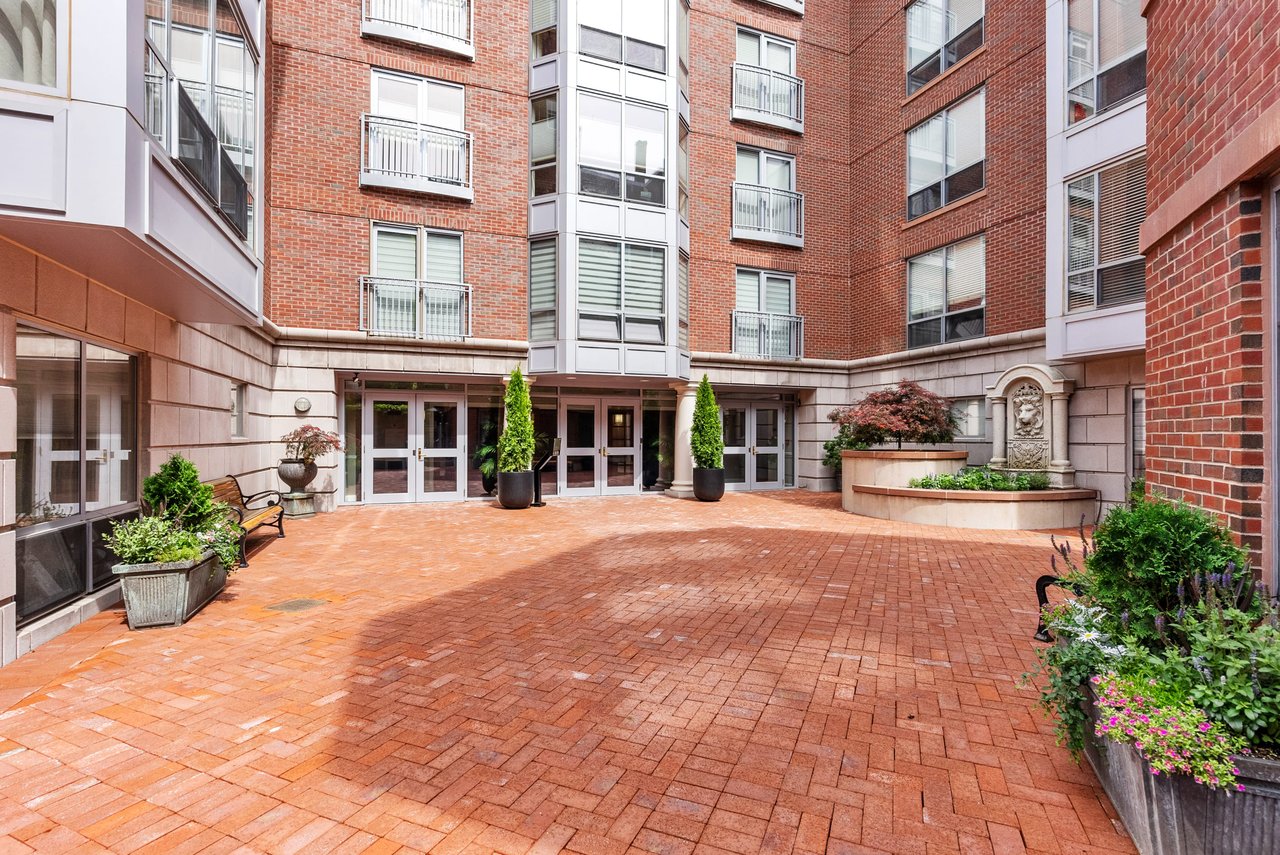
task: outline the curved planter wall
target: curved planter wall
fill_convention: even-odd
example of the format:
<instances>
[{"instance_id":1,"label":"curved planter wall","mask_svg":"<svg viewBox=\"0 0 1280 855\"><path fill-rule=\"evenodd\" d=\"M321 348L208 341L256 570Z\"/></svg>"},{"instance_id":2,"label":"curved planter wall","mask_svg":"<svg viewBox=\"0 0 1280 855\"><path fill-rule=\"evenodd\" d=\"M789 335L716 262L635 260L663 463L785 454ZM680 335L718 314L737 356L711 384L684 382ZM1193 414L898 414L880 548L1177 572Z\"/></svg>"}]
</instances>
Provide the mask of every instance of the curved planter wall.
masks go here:
<instances>
[{"instance_id":1,"label":"curved planter wall","mask_svg":"<svg viewBox=\"0 0 1280 855\"><path fill-rule=\"evenodd\" d=\"M842 455L842 481L845 494L853 484L892 487L906 487L912 479L919 478L934 474L957 474L967 463L968 452L962 451L910 450L905 451L857 450L843 450Z\"/></svg>"},{"instance_id":2,"label":"curved planter wall","mask_svg":"<svg viewBox=\"0 0 1280 855\"><path fill-rule=\"evenodd\" d=\"M1095 491L1082 489L1027 491L958 491L854 485L844 495L844 508L855 514L881 519L951 527L1002 530L1075 529L1084 515L1086 523L1094 523L1097 513L1097 495Z\"/></svg>"}]
</instances>

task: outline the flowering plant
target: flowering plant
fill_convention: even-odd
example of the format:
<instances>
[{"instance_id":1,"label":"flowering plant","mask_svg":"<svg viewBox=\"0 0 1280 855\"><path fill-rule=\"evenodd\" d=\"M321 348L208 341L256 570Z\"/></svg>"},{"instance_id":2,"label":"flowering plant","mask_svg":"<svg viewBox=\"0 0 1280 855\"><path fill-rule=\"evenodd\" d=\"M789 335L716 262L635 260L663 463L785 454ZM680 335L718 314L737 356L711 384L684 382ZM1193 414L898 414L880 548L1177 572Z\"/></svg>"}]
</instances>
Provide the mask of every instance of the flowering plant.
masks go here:
<instances>
[{"instance_id":1,"label":"flowering plant","mask_svg":"<svg viewBox=\"0 0 1280 855\"><path fill-rule=\"evenodd\" d=\"M834 409L828 417L843 428L849 427L853 441L870 444L895 439L900 449L903 441L930 444L948 442L953 439L957 423L947 400L925 389L917 383L904 379L894 387L869 393L856 406Z\"/></svg>"},{"instance_id":2,"label":"flowering plant","mask_svg":"<svg viewBox=\"0 0 1280 855\"><path fill-rule=\"evenodd\" d=\"M312 425L304 425L282 436L280 441L286 444L286 459L299 459L308 463L313 462L318 457L331 451L342 450L342 440L337 434Z\"/></svg>"},{"instance_id":3,"label":"flowering plant","mask_svg":"<svg viewBox=\"0 0 1280 855\"><path fill-rule=\"evenodd\" d=\"M1214 788L1245 790L1235 779L1239 772L1232 759L1232 755L1249 753L1243 738L1225 732L1222 726L1208 720L1204 712L1188 703L1169 697L1156 680L1141 681L1111 673L1092 677L1099 717L1095 727L1098 736L1134 746L1147 762L1153 774L1182 774L1191 776L1196 782Z\"/></svg>"}]
</instances>

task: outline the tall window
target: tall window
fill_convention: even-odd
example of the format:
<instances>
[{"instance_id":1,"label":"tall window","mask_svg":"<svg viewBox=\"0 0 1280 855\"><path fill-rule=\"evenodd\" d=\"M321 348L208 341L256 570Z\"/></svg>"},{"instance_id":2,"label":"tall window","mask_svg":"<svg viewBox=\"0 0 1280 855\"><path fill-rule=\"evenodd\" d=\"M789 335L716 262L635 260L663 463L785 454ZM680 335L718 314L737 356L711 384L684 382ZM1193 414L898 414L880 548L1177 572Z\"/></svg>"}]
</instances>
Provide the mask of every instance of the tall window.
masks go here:
<instances>
[{"instance_id":1,"label":"tall window","mask_svg":"<svg viewBox=\"0 0 1280 855\"><path fill-rule=\"evenodd\" d=\"M665 342L664 318L666 250L662 247L584 239L579 242L578 275L579 299L579 339L660 344Z\"/></svg>"},{"instance_id":2,"label":"tall window","mask_svg":"<svg viewBox=\"0 0 1280 855\"><path fill-rule=\"evenodd\" d=\"M1136 387L1131 390L1131 469L1133 478L1145 478L1145 448L1146 438L1145 387Z\"/></svg>"},{"instance_id":3,"label":"tall window","mask_svg":"<svg viewBox=\"0 0 1280 855\"><path fill-rule=\"evenodd\" d=\"M736 299L734 315L733 346L734 353L772 358L796 358L800 356L802 333L801 321L795 314L795 280L792 274L738 267L735 278Z\"/></svg>"},{"instance_id":4,"label":"tall window","mask_svg":"<svg viewBox=\"0 0 1280 855\"><path fill-rule=\"evenodd\" d=\"M530 242L530 341L543 341L556 339L557 269L557 240L553 238Z\"/></svg>"},{"instance_id":5,"label":"tall window","mask_svg":"<svg viewBox=\"0 0 1280 855\"><path fill-rule=\"evenodd\" d=\"M980 90L930 118L908 132L908 220L920 216L980 190L985 186L985 92Z\"/></svg>"},{"instance_id":6,"label":"tall window","mask_svg":"<svg viewBox=\"0 0 1280 855\"><path fill-rule=\"evenodd\" d=\"M679 123L678 162L678 211L681 219L687 226L689 222L689 129L682 118Z\"/></svg>"},{"instance_id":7,"label":"tall window","mask_svg":"<svg viewBox=\"0 0 1280 855\"><path fill-rule=\"evenodd\" d=\"M111 520L134 515L137 501L135 358L121 352L33 328L19 327L16 345L17 361L16 544L18 620L25 622L113 582L111 567L117 560L101 542Z\"/></svg>"},{"instance_id":8,"label":"tall window","mask_svg":"<svg viewBox=\"0 0 1280 855\"><path fill-rule=\"evenodd\" d=\"M984 39L984 0L917 0L907 7L907 92L913 93L981 46Z\"/></svg>"},{"instance_id":9,"label":"tall window","mask_svg":"<svg viewBox=\"0 0 1280 855\"><path fill-rule=\"evenodd\" d=\"M579 137L580 189L581 194L625 199L632 202L665 206L666 142L667 115L664 110L584 93L580 95Z\"/></svg>"},{"instance_id":10,"label":"tall window","mask_svg":"<svg viewBox=\"0 0 1280 855\"><path fill-rule=\"evenodd\" d=\"M678 297L679 309L678 332L678 346L683 350L688 350L689 346L690 311L689 278L689 257L681 251L679 258L678 277Z\"/></svg>"},{"instance_id":11,"label":"tall window","mask_svg":"<svg viewBox=\"0 0 1280 855\"><path fill-rule=\"evenodd\" d=\"M530 130L531 196L552 195L557 192L557 132L558 98L556 93L531 98Z\"/></svg>"},{"instance_id":12,"label":"tall window","mask_svg":"<svg viewBox=\"0 0 1280 855\"><path fill-rule=\"evenodd\" d=\"M985 329L985 236L981 235L908 259L908 347L918 347L983 336Z\"/></svg>"},{"instance_id":13,"label":"tall window","mask_svg":"<svg viewBox=\"0 0 1280 855\"><path fill-rule=\"evenodd\" d=\"M52 87L57 84L57 2L53 0L6 0L0 3L0 80L11 80L33 85Z\"/></svg>"},{"instance_id":14,"label":"tall window","mask_svg":"<svg viewBox=\"0 0 1280 855\"><path fill-rule=\"evenodd\" d=\"M578 5L580 44L580 53L661 73L666 73L666 28L667 0L592 0Z\"/></svg>"},{"instance_id":15,"label":"tall window","mask_svg":"<svg viewBox=\"0 0 1280 855\"><path fill-rule=\"evenodd\" d=\"M1144 155L1076 179L1067 184L1067 311L1075 311L1142 301L1145 294L1145 261L1140 252L1139 230L1146 215L1146 159Z\"/></svg>"},{"instance_id":16,"label":"tall window","mask_svg":"<svg viewBox=\"0 0 1280 855\"><path fill-rule=\"evenodd\" d=\"M1067 46L1067 97L1068 125L1103 112L1143 92L1146 87L1146 22L1140 13L1142 4L1133 0L1069 0Z\"/></svg>"},{"instance_id":17,"label":"tall window","mask_svg":"<svg viewBox=\"0 0 1280 855\"><path fill-rule=\"evenodd\" d=\"M558 43L557 12L558 0L533 0L531 7L532 57L535 60L558 53Z\"/></svg>"},{"instance_id":18,"label":"tall window","mask_svg":"<svg viewBox=\"0 0 1280 855\"><path fill-rule=\"evenodd\" d=\"M434 338L455 338L467 332L467 300L464 292L462 235L458 233L400 226L378 224L374 226L369 295L370 328L382 334L415 335Z\"/></svg>"}]
</instances>

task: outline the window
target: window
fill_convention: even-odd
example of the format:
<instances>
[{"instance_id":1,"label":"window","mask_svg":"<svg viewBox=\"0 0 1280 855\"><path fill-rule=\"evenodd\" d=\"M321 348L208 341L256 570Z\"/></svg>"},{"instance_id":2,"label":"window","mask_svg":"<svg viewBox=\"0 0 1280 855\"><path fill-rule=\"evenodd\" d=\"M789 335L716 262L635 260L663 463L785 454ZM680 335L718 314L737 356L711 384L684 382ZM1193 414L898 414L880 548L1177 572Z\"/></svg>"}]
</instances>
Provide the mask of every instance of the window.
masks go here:
<instances>
[{"instance_id":1,"label":"window","mask_svg":"<svg viewBox=\"0 0 1280 855\"><path fill-rule=\"evenodd\" d=\"M689 257L681 251L679 258L678 279L679 320L678 325L678 346L683 350L689 350L690 306L689 283Z\"/></svg>"},{"instance_id":2,"label":"window","mask_svg":"<svg viewBox=\"0 0 1280 855\"><path fill-rule=\"evenodd\" d=\"M799 358L802 338L802 320L795 315L794 275L772 271L738 268L735 279L736 297L733 327L733 353L770 358Z\"/></svg>"},{"instance_id":3,"label":"window","mask_svg":"<svg viewBox=\"0 0 1280 855\"><path fill-rule=\"evenodd\" d=\"M426 183L412 186L429 187L450 195L460 188L464 191L471 186L471 137L465 131L465 89L457 84L375 70L371 76L371 110L363 120L364 130L362 180L395 180Z\"/></svg>"},{"instance_id":4,"label":"window","mask_svg":"<svg viewBox=\"0 0 1280 855\"><path fill-rule=\"evenodd\" d=\"M984 39L984 0L918 0L907 7L907 92L913 93L981 46Z\"/></svg>"},{"instance_id":5,"label":"window","mask_svg":"<svg viewBox=\"0 0 1280 855\"><path fill-rule=\"evenodd\" d=\"M1145 478L1145 445L1146 441L1145 418L1145 387L1136 387L1131 390L1131 463L1132 475L1134 479Z\"/></svg>"},{"instance_id":6,"label":"window","mask_svg":"<svg viewBox=\"0 0 1280 855\"><path fill-rule=\"evenodd\" d=\"M1146 157L1140 156L1067 183L1067 311L1085 310L1141 301L1145 295L1145 261L1139 251L1139 231L1146 214Z\"/></svg>"},{"instance_id":7,"label":"window","mask_svg":"<svg viewBox=\"0 0 1280 855\"><path fill-rule=\"evenodd\" d=\"M231 384L231 435L238 438L246 436L246 400L247 384L241 383Z\"/></svg>"},{"instance_id":8,"label":"window","mask_svg":"<svg viewBox=\"0 0 1280 855\"><path fill-rule=\"evenodd\" d=\"M57 84L57 3L52 0L10 0L0 4L0 79L15 81L38 86L53 87Z\"/></svg>"},{"instance_id":9,"label":"window","mask_svg":"<svg viewBox=\"0 0 1280 855\"><path fill-rule=\"evenodd\" d=\"M1146 87L1146 25L1141 13L1141 3L1136 0L1069 0L1067 44L1067 122L1073 124L1105 111L1143 92Z\"/></svg>"},{"instance_id":10,"label":"window","mask_svg":"<svg viewBox=\"0 0 1280 855\"><path fill-rule=\"evenodd\" d=\"M373 229L371 275L366 281L366 328L380 334L440 338L456 338L469 334L469 303L467 290L463 282L463 241L460 233L378 224Z\"/></svg>"},{"instance_id":11,"label":"window","mask_svg":"<svg viewBox=\"0 0 1280 855\"><path fill-rule=\"evenodd\" d=\"M112 521L135 515L137 498L136 360L130 355L71 338L19 325L17 332L17 439L15 477L17 591L16 600L20 625L114 581L110 569L117 559L100 541Z\"/></svg>"},{"instance_id":12,"label":"window","mask_svg":"<svg viewBox=\"0 0 1280 855\"><path fill-rule=\"evenodd\" d=\"M556 336L557 274L557 240L553 238L530 242L530 342L553 340Z\"/></svg>"},{"instance_id":13,"label":"window","mask_svg":"<svg viewBox=\"0 0 1280 855\"><path fill-rule=\"evenodd\" d=\"M679 124L678 159L678 210L681 220L688 226L689 220L689 129L682 119Z\"/></svg>"},{"instance_id":14,"label":"window","mask_svg":"<svg viewBox=\"0 0 1280 855\"><path fill-rule=\"evenodd\" d=\"M678 78L678 84L680 89L687 97L689 89L689 8L686 0L680 0L677 4L678 22L678 61L679 65Z\"/></svg>"},{"instance_id":15,"label":"window","mask_svg":"<svg viewBox=\"0 0 1280 855\"><path fill-rule=\"evenodd\" d=\"M556 93L531 98L530 160L531 164L531 196L554 195L557 191L557 132L558 98Z\"/></svg>"},{"instance_id":16,"label":"window","mask_svg":"<svg viewBox=\"0 0 1280 855\"><path fill-rule=\"evenodd\" d=\"M558 0L533 0L531 8L531 23L533 48L532 57L535 61L541 58L553 55L558 52L558 38L557 17Z\"/></svg>"},{"instance_id":17,"label":"window","mask_svg":"<svg viewBox=\"0 0 1280 855\"><path fill-rule=\"evenodd\" d=\"M146 4L144 51L145 127L152 136L169 147L172 156L201 187L234 230L245 240L251 240L258 133L256 106L257 58L231 0L149 0ZM176 114L176 139L171 139L171 115ZM177 80L176 97L172 84Z\"/></svg>"},{"instance_id":18,"label":"window","mask_svg":"<svg viewBox=\"0 0 1280 855\"><path fill-rule=\"evenodd\" d=\"M580 98L579 134L580 194L620 198L633 202L665 206L666 130L666 114L664 110L583 93Z\"/></svg>"},{"instance_id":19,"label":"window","mask_svg":"<svg viewBox=\"0 0 1280 855\"><path fill-rule=\"evenodd\" d=\"M952 403L952 414L956 421L957 427L955 434L956 438L975 439L985 438L985 398L980 397L954 399Z\"/></svg>"},{"instance_id":20,"label":"window","mask_svg":"<svg viewBox=\"0 0 1280 855\"><path fill-rule=\"evenodd\" d=\"M465 124L465 91L462 86L435 80L413 77L374 70L371 79L371 113L379 117L461 132Z\"/></svg>"},{"instance_id":21,"label":"window","mask_svg":"<svg viewBox=\"0 0 1280 855\"><path fill-rule=\"evenodd\" d=\"M733 71L733 105L736 118L758 121L777 120L798 125L803 120L803 82L795 76L796 64L796 48L793 42L744 28L739 28L737 32L736 60Z\"/></svg>"},{"instance_id":22,"label":"window","mask_svg":"<svg viewBox=\"0 0 1280 855\"><path fill-rule=\"evenodd\" d=\"M981 235L908 259L908 347L919 347L983 336L985 327L985 236Z\"/></svg>"},{"instance_id":23,"label":"window","mask_svg":"<svg viewBox=\"0 0 1280 855\"><path fill-rule=\"evenodd\" d=\"M666 73L666 0L592 0L578 6L580 30L580 52L587 55L660 73Z\"/></svg>"},{"instance_id":24,"label":"window","mask_svg":"<svg viewBox=\"0 0 1280 855\"><path fill-rule=\"evenodd\" d=\"M908 219L913 219L980 190L985 186L985 93L981 90L932 117L908 132Z\"/></svg>"},{"instance_id":25,"label":"window","mask_svg":"<svg viewBox=\"0 0 1280 855\"><path fill-rule=\"evenodd\" d=\"M733 217L733 228L741 233L784 238L797 238L803 236L803 196L795 191L795 160L791 156L740 146L736 151Z\"/></svg>"},{"instance_id":26,"label":"window","mask_svg":"<svg viewBox=\"0 0 1280 855\"><path fill-rule=\"evenodd\" d=\"M795 75L795 46L793 42L743 28L737 30L736 59L738 63L771 70L786 75Z\"/></svg>"},{"instance_id":27,"label":"window","mask_svg":"<svg viewBox=\"0 0 1280 855\"><path fill-rule=\"evenodd\" d=\"M583 239L579 243L578 276L579 298L579 338L657 344L664 344L665 266L665 248L661 247Z\"/></svg>"}]
</instances>

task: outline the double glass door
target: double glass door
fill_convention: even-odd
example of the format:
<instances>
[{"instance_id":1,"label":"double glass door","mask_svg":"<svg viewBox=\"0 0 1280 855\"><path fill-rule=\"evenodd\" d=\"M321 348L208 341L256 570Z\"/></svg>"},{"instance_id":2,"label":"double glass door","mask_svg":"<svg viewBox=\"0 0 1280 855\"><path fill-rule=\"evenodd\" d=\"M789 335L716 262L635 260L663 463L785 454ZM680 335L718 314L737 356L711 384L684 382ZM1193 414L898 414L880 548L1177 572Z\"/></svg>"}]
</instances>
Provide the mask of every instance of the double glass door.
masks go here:
<instances>
[{"instance_id":1,"label":"double glass door","mask_svg":"<svg viewBox=\"0 0 1280 855\"><path fill-rule=\"evenodd\" d=\"M367 394L364 402L363 425L365 459L362 468L363 494L369 502L413 502L439 500L457 500L463 498L465 481L463 400L459 395L392 393Z\"/></svg>"},{"instance_id":2,"label":"double glass door","mask_svg":"<svg viewBox=\"0 0 1280 855\"><path fill-rule=\"evenodd\" d=\"M563 439L558 466L563 496L587 496L637 493L640 487L640 428L638 418L639 404L635 401L569 398L561 402L559 434Z\"/></svg>"},{"instance_id":3,"label":"double glass door","mask_svg":"<svg viewBox=\"0 0 1280 855\"><path fill-rule=\"evenodd\" d=\"M724 439L724 468L727 489L748 490L779 488L784 485L784 411L780 405L746 404L726 404L722 411Z\"/></svg>"}]
</instances>

